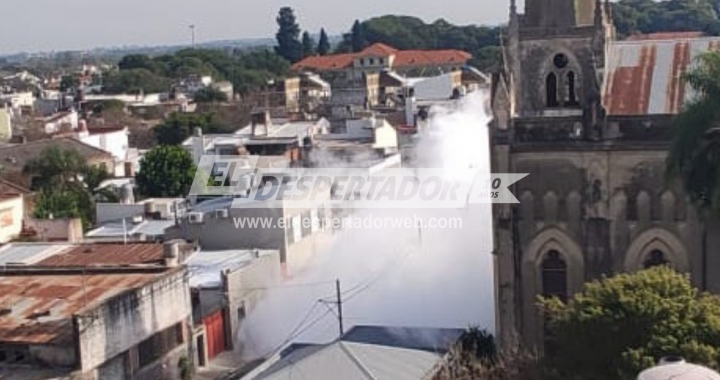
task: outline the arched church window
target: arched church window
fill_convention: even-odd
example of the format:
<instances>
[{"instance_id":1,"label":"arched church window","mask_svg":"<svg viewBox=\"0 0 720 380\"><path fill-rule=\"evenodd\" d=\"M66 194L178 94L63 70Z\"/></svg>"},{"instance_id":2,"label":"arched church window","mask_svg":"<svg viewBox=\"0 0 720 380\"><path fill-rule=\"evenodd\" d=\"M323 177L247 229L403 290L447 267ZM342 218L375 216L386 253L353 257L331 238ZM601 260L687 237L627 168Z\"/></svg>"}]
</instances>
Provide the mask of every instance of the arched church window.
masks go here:
<instances>
[{"instance_id":1,"label":"arched church window","mask_svg":"<svg viewBox=\"0 0 720 380\"><path fill-rule=\"evenodd\" d=\"M566 301L568 297L567 274L567 265L558 251L553 250L548 253L542 263L542 295L547 298L556 297L562 301Z\"/></svg>"},{"instance_id":2,"label":"arched church window","mask_svg":"<svg viewBox=\"0 0 720 380\"><path fill-rule=\"evenodd\" d=\"M567 106L578 106L579 104L577 96L576 85L576 76L574 72L570 71L567 75L567 85L568 89L567 91L568 97L568 101Z\"/></svg>"},{"instance_id":3,"label":"arched church window","mask_svg":"<svg viewBox=\"0 0 720 380\"><path fill-rule=\"evenodd\" d=\"M663 251L658 250L654 250L650 252L648 257L644 263L644 269L648 269L656 267L668 265L669 261L667 260L665 255Z\"/></svg>"},{"instance_id":4,"label":"arched church window","mask_svg":"<svg viewBox=\"0 0 720 380\"><path fill-rule=\"evenodd\" d=\"M567 67L569 63L569 61L568 57L564 54L561 53L556 55L553 59L553 62L556 68L561 69L561 70Z\"/></svg>"},{"instance_id":5,"label":"arched church window","mask_svg":"<svg viewBox=\"0 0 720 380\"><path fill-rule=\"evenodd\" d=\"M558 79L555 73L549 73L546 79L546 101L547 107L556 107L559 105L558 100L558 85L557 81Z\"/></svg>"}]
</instances>

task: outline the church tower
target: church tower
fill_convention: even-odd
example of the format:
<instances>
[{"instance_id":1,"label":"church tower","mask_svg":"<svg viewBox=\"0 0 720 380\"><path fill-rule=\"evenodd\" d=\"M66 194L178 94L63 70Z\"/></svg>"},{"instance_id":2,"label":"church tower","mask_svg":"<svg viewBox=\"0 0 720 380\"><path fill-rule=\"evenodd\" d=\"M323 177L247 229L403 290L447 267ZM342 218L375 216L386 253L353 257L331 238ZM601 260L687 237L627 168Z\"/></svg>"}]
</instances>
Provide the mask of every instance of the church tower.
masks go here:
<instances>
[{"instance_id":1,"label":"church tower","mask_svg":"<svg viewBox=\"0 0 720 380\"><path fill-rule=\"evenodd\" d=\"M604 167L601 160L591 168L577 167L579 156L567 156L569 151L583 145L600 146L604 114L600 96L608 43L612 38L610 4L605 0L526 0L524 13L519 12L516 0L510 0L508 33L504 50L504 70L496 76L493 85L492 165L494 173L531 173L529 177L518 183L514 191L521 205L494 205L497 301L497 335L503 344L524 343L528 348L541 345L543 334L542 323L537 316L535 304L538 295L554 295L566 297L579 290L585 279L585 244L602 256L606 253L608 231L607 210L602 205L607 196L602 190ZM602 264L597 266L599 274L607 272ZM543 277L545 265L550 277ZM595 192L589 184L599 184ZM543 239L549 240L548 244L537 244ZM586 217L593 217L588 223L582 220Z\"/></svg>"},{"instance_id":2,"label":"church tower","mask_svg":"<svg viewBox=\"0 0 720 380\"><path fill-rule=\"evenodd\" d=\"M585 114L592 117L593 109L598 103L598 96L605 56L605 48L610 29L609 5L599 0L526 0L525 14L518 14L515 0L511 0L511 5L506 60L510 67L515 115L522 117L536 117L551 114Z\"/></svg>"}]
</instances>

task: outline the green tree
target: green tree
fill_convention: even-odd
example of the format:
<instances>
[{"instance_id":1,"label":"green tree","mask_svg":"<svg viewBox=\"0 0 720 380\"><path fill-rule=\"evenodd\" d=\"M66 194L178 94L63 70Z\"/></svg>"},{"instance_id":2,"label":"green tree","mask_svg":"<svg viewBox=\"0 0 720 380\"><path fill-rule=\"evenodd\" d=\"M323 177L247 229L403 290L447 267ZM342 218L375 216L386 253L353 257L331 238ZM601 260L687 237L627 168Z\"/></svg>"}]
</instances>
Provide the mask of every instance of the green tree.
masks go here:
<instances>
[{"instance_id":1,"label":"green tree","mask_svg":"<svg viewBox=\"0 0 720 380\"><path fill-rule=\"evenodd\" d=\"M683 110L674 120L675 138L667 161L669 178L681 178L686 191L694 201L704 208L711 209L716 211L720 210L720 147L717 130L720 119L720 52L710 52L700 56L697 67L685 75L685 79L698 95L690 103L686 104Z\"/></svg>"},{"instance_id":2,"label":"green tree","mask_svg":"<svg viewBox=\"0 0 720 380\"><path fill-rule=\"evenodd\" d=\"M194 94L194 100L199 103L218 103L227 102L228 100L227 94L213 87L208 87L202 89L198 91Z\"/></svg>"},{"instance_id":3,"label":"green tree","mask_svg":"<svg viewBox=\"0 0 720 380\"><path fill-rule=\"evenodd\" d=\"M314 39L310 36L309 32L305 31L302 35L302 37L303 57L313 56L316 52L316 47Z\"/></svg>"},{"instance_id":4,"label":"green tree","mask_svg":"<svg viewBox=\"0 0 720 380\"><path fill-rule=\"evenodd\" d=\"M359 52L363 50L368 44L368 40L366 39L364 26L360 22L359 20L356 20L353 25L351 31L351 38L352 50L355 52Z\"/></svg>"},{"instance_id":5,"label":"green tree","mask_svg":"<svg viewBox=\"0 0 720 380\"><path fill-rule=\"evenodd\" d=\"M279 28L276 35L276 39L278 44L275 49L278 54L293 63L297 62L302 59L303 51L303 47L301 41L299 40L300 34L300 27L298 23L293 9L289 7L284 7L280 9L279 14L276 20Z\"/></svg>"},{"instance_id":6,"label":"green tree","mask_svg":"<svg viewBox=\"0 0 720 380\"><path fill-rule=\"evenodd\" d=\"M317 49L317 53L322 56L324 56L330 53L331 47L328 36L324 28L322 28L320 32L319 40Z\"/></svg>"},{"instance_id":7,"label":"green tree","mask_svg":"<svg viewBox=\"0 0 720 380\"><path fill-rule=\"evenodd\" d=\"M136 177L137 184L139 193L143 196L148 197L184 197L188 195L192 185L197 169L191 154L184 148L177 146L158 146L147 153L142 159L140 163L140 170Z\"/></svg>"},{"instance_id":8,"label":"green tree","mask_svg":"<svg viewBox=\"0 0 720 380\"><path fill-rule=\"evenodd\" d=\"M158 75L146 69L133 69L131 70L125 70L109 73L105 80L104 91L112 94L131 93L136 94L141 92L148 93L152 93L163 92L169 90L170 82L168 78Z\"/></svg>"},{"instance_id":9,"label":"green tree","mask_svg":"<svg viewBox=\"0 0 720 380\"><path fill-rule=\"evenodd\" d=\"M173 113L161 124L154 128L155 135L160 145L180 145L194 133L194 128L200 128L203 133L211 133L228 132L228 127L221 124L214 114L210 113L203 114Z\"/></svg>"},{"instance_id":10,"label":"green tree","mask_svg":"<svg viewBox=\"0 0 720 380\"><path fill-rule=\"evenodd\" d=\"M63 149L56 147L49 147L41 152L40 156L26 165L23 172L32 178L32 189L38 192L34 213L37 218L81 218L84 228L90 228L95 214L95 190L103 180L109 178L106 168L89 166L83 156L73 149Z\"/></svg>"},{"instance_id":11,"label":"green tree","mask_svg":"<svg viewBox=\"0 0 720 380\"><path fill-rule=\"evenodd\" d=\"M546 364L558 378L585 380L634 379L640 371L653 365L661 358L667 356L681 356L692 362L717 368L720 357L720 300L715 296L700 293L691 284L688 277L680 274L667 267L660 267L633 274L627 274L586 284L583 291L565 304L556 298L540 301L546 319Z\"/></svg>"},{"instance_id":12,"label":"green tree","mask_svg":"<svg viewBox=\"0 0 720 380\"><path fill-rule=\"evenodd\" d=\"M76 90L80 86L80 81L78 75L74 74L70 74L68 75L63 75L61 79L60 87L60 91L65 93Z\"/></svg>"}]
</instances>

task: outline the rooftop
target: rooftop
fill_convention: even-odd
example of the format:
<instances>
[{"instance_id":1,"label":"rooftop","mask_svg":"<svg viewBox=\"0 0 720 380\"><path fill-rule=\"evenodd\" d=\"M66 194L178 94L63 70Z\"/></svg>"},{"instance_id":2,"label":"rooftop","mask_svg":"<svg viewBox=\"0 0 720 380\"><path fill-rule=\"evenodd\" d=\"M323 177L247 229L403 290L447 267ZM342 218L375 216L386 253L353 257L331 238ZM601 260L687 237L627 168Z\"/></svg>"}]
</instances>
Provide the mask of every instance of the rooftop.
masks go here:
<instances>
[{"instance_id":1,"label":"rooftop","mask_svg":"<svg viewBox=\"0 0 720 380\"><path fill-rule=\"evenodd\" d=\"M432 66L452 64L463 65L473 57L467 52L456 50L398 50L383 44L378 43L370 46L361 52L357 53L308 57L292 66L294 70L308 70L327 71L340 70L352 67L356 58L371 56L378 57L394 56L393 67L407 67Z\"/></svg>"},{"instance_id":2,"label":"rooftop","mask_svg":"<svg viewBox=\"0 0 720 380\"><path fill-rule=\"evenodd\" d=\"M160 237L164 235L166 229L176 224L173 220L144 220L139 223L133 223L132 218L126 219L124 224L122 220L104 223L95 229L86 233L86 237L91 238L116 238L122 240L124 236L144 235L148 237Z\"/></svg>"},{"instance_id":3,"label":"rooftop","mask_svg":"<svg viewBox=\"0 0 720 380\"><path fill-rule=\"evenodd\" d=\"M164 276L164 273L83 274L76 273L60 274L42 274L32 273L17 275L6 275L0 278L0 343L66 345L72 344L73 334L72 317L87 307L111 298L129 290L144 286Z\"/></svg>"},{"instance_id":4,"label":"rooftop","mask_svg":"<svg viewBox=\"0 0 720 380\"><path fill-rule=\"evenodd\" d=\"M221 272L226 270L235 271L249 265L255 258L270 254L276 253L278 251L262 250L225 250L211 251L201 250L189 258L187 262L188 270L190 274L190 286L194 288L215 288L221 286L222 282L221 277Z\"/></svg>"},{"instance_id":5,"label":"rooftop","mask_svg":"<svg viewBox=\"0 0 720 380\"><path fill-rule=\"evenodd\" d=\"M62 138L41 140L24 144L5 146L0 147L0 162L6 172L15 172L22 171L26 164L32 160L38 158L44 149L51 147L56 147L62 149L71 149L75 150L88 160L113 160L112 155L102 150L86 144L72 138Z\"/></svg>"},{"instance_id":6,"label":"rooftop","mask_svg":"<svg viewBox=\"0 0 720 380\"><path fill-rule=\"evenodd\" d=\"M354 328L340 340L327 345L293 345L261 369L259 374L252 379L272 380L289 378L291 373L302 373L304 377L318 380L327 379L416 380L426 379L437 368L437 364L442 360L442 354L459 339L464 331L459 329L436 329L360 326Z\"/></svg>"},{"instance_id":7,"label":"rooftop","mask_svg":"<svg viewBox=\"0 0 720 380\"><path fill-rule=\"evenodd\" d=\"M113 243L106 244L102 243L94 244L83 244L71 246L65 250L36 263L35 265L43 267L65 267L112 266L149 265L163 265L164 248L162 244L150 243L119 244Z\"/></svg>"},{"instance_id":8,"label":"rooftop","mask_svg":"<svg viewBox=\"0 0 720 380\"><path fill-rule=\"evenodd\" d=\"M616 116L670 115L677 114L685 103L694 96L692 90L682 79L683 74L692 66L698 56L705 51L720 49L720 37L703 37L690 33L665 33L646 38L638 38L610 43L608 52L606 74L603 86L603 102L609 115Z\"/></svg>"}]
</instances>

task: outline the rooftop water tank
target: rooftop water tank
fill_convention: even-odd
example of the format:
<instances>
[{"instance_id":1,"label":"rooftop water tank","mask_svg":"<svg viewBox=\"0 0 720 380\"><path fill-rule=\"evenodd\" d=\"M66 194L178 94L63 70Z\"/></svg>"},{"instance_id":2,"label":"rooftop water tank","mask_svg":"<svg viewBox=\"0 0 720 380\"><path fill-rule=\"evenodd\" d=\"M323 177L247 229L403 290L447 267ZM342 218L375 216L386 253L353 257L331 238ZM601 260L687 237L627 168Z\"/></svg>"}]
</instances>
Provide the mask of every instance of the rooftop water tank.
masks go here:
<instances>
[{"instance_id":1,"label":"rooftop water tank","mask_svg":"<svg viewBox=\"0 0 720 380\"><path fill-rule=\"evenodd\" d=\"M644 371L638 376L638 380L720 380L720 374L712 370L705 367L688 363L680 357L669 357L661 359L657 366L651 368Z\"/></svg>"}]
</instances>

